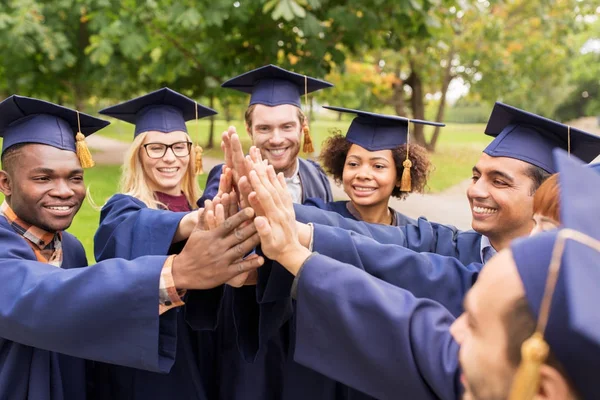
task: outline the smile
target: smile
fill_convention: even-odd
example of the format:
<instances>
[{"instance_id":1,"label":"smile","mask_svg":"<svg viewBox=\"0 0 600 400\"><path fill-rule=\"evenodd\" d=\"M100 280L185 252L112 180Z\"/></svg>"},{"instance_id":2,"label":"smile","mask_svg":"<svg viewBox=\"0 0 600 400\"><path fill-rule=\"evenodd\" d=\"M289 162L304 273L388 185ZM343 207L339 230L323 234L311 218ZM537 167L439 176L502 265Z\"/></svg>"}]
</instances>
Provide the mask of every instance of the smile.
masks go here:
<instances>
[{"instance_id":1,"label":"smile","mask_svg":"<svg viewBox=\"0 0 600 400\"><path fill-rule=\"evenodd\" d=\"M353 189L358 192L363 192L367 193L372 192L376 190L376 188L370 187L353 186Z\"/></svg>"},{"instance_id":2,"label":"smile","mask_svg":"<svg viewBox=\"0 0 600 400\"><path fill-rule=\"evenodd\" d=\"M72 209L74 207L70 206L46 206L45 208L52 210L61 211L67 211Z\"/></svg>"},{"instance_id":3,"label":"smile","mask_svg":"<svg viewBox=\"0 0 600 400\"><path fill-rule=\"evenodd\" d=\"M176 172L180 169L177 167L166 167L164 168L158 168L156 169L160 172L167 173L171 173Z\"/></svg>"},{"instance_id":4,"label":"smile","mask_svg":"<svg viewBox=\"0 0 600 400\"><path fill-rule=\"evenodd\" d=\"M472 210L473 210L473 212L480 214L493 214L497 212L499 210L492 208L488 208L476 206L474 206Z\"/></svg>"},{"instance_id":5,"label":"smile","mask_svg":"<svg viewBox=\"0 0 600 400\"><path fill-rule=\"evenodd\" d=\"M286 148L270 149L267 151L270 153L274 156L280 156L285 153L286 149L287 151L287 146Z\"/></svg>"}]
</instances>

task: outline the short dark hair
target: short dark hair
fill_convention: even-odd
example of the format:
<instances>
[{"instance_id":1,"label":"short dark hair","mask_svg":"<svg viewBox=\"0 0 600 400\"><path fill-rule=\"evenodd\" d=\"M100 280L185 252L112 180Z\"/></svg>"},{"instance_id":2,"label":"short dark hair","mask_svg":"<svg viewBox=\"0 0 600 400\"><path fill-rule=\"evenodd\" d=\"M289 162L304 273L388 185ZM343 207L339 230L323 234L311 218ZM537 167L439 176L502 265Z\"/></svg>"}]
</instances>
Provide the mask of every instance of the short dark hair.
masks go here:
<instances>
[{"instance_id":1,"label":"short dark hair","mask_svg":"<svg viewBox=\"0 0 600 400\"><path fill-rule=\"evenodd\" d=\"M531 165L526 168L525 175L532 179L533 183L531 188L530 195L534 195L537 190L543 182L551 176L551 173L548 172L540 167L533 165Z\"/></svg>"},{"instance_id":2,"label":"short dark hair","mask_svg":"<svg viewBox=\"0 0 600 400\"><path fill-rule=\"evenodd\" d=\"M14 145L7 148L2 154L0 158L1 166L2 164L2 169L9 173L12 173L17 165L17 161L21 152L22 148L26 146L29 143L19 143Z\"/></svg>"},{"instance_id":3,"label":"short dark hair","mask_svg":"<svg viewBox=\"0 0 600 400\"><path fill-rule=\"evenodd\" d=\"M332 175L336 183L340 184L342 181L344 167L347 155L352 145L337 129L334 135L328 138L323 145L319 158L325 171ZM409 148L409 158L412 162L411 173L411 184L412 188L411 192L402 192L399 187L395 187L390 195L403 200L409 193L416 192L422 193L426 186L428 177L432 166L426 149L421 146L412 143ZM406 145L402 145L392 149L392 154L396 169L398 180L402 175L404 168L402 164L406 157Z\"/></svg>"}]
</instances>

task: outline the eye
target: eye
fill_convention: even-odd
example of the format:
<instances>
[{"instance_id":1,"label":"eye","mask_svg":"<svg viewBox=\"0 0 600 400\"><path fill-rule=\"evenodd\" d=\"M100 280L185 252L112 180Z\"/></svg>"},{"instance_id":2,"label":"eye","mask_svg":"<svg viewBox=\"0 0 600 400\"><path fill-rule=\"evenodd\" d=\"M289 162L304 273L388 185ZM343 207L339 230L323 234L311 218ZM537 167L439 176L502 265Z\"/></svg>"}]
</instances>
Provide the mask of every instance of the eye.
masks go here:
<instances>
[{"instance_id":1,"label":"eye","mask_svg":"<svg viewBox=\"0 0 600 400\"><path fill-rule=\"evenodd\" d=\"M33 177L32 180L39 182L43 182L50 181L50 177L48 176L36 176L38 177Z\"/></svg>"},{"instance_id":2,"label":"eye","mask_svg":"<svg viewBox=\"0 0 600 400\"><path fill-rule=\"evenodd\" d=\"M496 179L493 181L494 185L499 186L506 186L509 185L505 182L501 180L497 179Z\"/></svg>"},{"instance_id":3,"label":"eye","mask_svg":"<svg viewBox=\"0 0 600 400\"><path fill-rule=\"evenodd\" d=\"M147 147L152 151L160 151L165 147L162 145L151 145Z\"/></svg>"},{"instance_id":4,"label":"eye","mask_svg":"<svg viewBox=\"0 0 600 400\"><path fill-rule=\"evenodd\" d=\"M376 169L385 169L386 167L385 165L381 164L375 164L374 167Z\"/></svg>"},{"instance_id":5,"label":"eye","mask_svg":"<svg viewBox=\"0 0 600 400\"><path fill-rule=\"evenodd\" d=\"M70 179L73 181L77 183L83 182L83 176L74 176Z\"/></svg>"},{"instance_id":6,"label":"eye","mask_svg":"<svg viewBox=\"0 0 600 400\"><path fill-rule=\"evenodd\" d=\"M471 179L473 183L474 183L478 181L480 177L476 175L473 175Z\"/></svg>"},{"instance_id":7,"label":"eye","mask_svg":"<svg viewBox=\"0 0 600 400\"><path fill-rule=\"evenodd\" d=\"M355 167L359 166L359 163L355 161L349 161L345 164L350 167Z\"/></svg>"},{"instance_id":8,"label":"eye","mask_svg":"<svg viewBox=\"0 0 600 400\"><path fill-rule=\"evenodd\" d=\"M173 148L176 150L183 150L187 148L187 145L184 143L178 143L174 145L173 144Z\"/></svg>"}]
</instances>

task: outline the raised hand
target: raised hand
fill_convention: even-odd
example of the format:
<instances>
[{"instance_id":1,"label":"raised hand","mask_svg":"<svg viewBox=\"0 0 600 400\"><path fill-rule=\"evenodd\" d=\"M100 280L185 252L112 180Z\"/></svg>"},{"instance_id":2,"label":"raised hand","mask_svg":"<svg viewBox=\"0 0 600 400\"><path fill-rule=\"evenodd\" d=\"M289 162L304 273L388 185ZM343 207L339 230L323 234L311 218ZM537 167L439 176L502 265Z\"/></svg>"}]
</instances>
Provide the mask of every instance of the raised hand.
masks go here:
<instances>
[{"instance_id":1,"label":"raised hand","mask_svg":"<svg viewBox=\"0 0 600 400\"><path fill-rule=\"evenodd\" d=\"M181 253L174 258L173 265L173 277L176 287L183 289L209 289L220 285L242 274L255 270L263 264L264 260L260 257L252 257L242 260L242 257L258 245L259 239L254 224L243 224L255 217L252 209L247 208L226 219L218 226L210 220L216 220L225 215L225 208L222 203L222 199L218 199L215 211L207 210L204 217L199 221ZM215 202L207 203L206 207L212 207ZM212 223L216 228L206 230ZM231 210L229 204L226 209Z\"/></svg>"},{"instance_id":2,"label":"raised hand","mask_svg":"<svg viewBox=\"0 0 600 400\"><path fill-rule=\"evenodd\" d=\"M255 224L260 237L262 250L267 257L277 261L293 274L297 272L306 259L310 255L310 251L302 245L299 239L292 199L287 189L283 174L276 174L272 166L268 166L257 158L249 175L249 179L253 189L249 196L249 201L252 206L260 209L264 216L260 216L255 219Z\"/></svg>"}]
</instances>

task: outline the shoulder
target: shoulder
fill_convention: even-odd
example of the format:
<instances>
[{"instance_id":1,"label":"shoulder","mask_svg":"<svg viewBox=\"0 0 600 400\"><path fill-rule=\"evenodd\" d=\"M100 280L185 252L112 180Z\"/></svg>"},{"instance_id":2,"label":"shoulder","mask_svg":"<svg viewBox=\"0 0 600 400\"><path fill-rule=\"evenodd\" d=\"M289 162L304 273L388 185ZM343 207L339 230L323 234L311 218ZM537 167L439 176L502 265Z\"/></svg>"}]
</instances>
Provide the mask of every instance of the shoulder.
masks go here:
<instances>
[{"instance_id":1,"label":"shoulder","mask_svg":"<svg viewBox=\"0 0 600 400\"><path fill-rule=\"evenodd\" d=\"M35 254L24 238L16 232L13 229L5 218L0 216L0 243L3 243L0 247L0 259L23 259L36 260Z\"/></svg>"},{"instance_id":2,"label":"shoulder","mask_svg":"<svg viewBox=\"0 0 600 400\"><path fill-rule=\"evenodd\" d=\"M320 164L313 160L309 159L298 158L300 163L301 168L303 166L306 168L313 168L324 174L325 173Z\"/></svg>"},{"instance_id":3,"label":"shoulder","mask_svg":"<svg viewBox=\"0 0 600 400\"><path fill-rule=\"evenodd\" d=\"M102 208L103 213L105 209L126 208L147 208L146 204L140 200L130 195L122 194L115 194L110 198Z\"/></svg>"}]
</instances>

